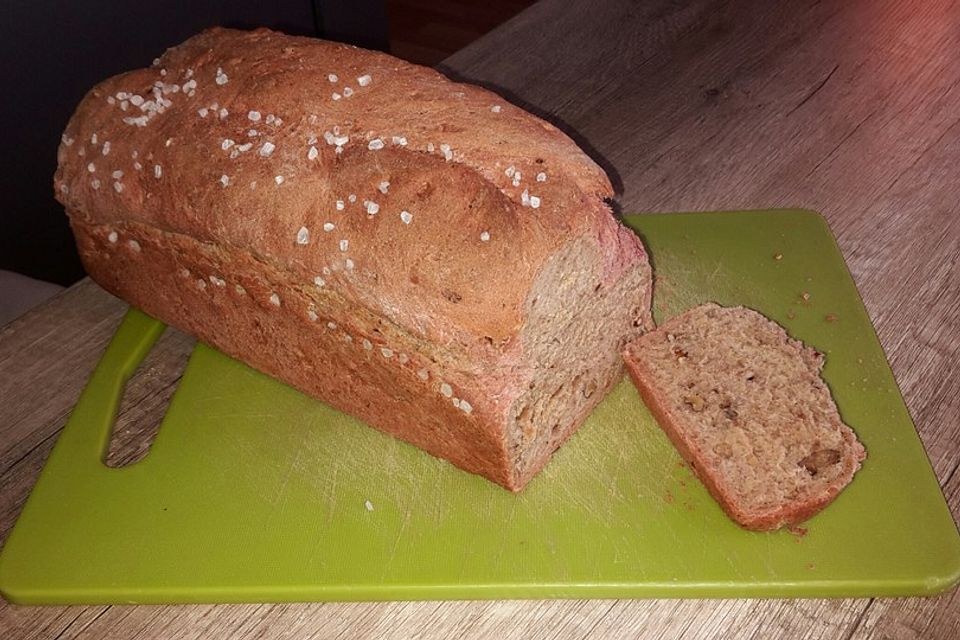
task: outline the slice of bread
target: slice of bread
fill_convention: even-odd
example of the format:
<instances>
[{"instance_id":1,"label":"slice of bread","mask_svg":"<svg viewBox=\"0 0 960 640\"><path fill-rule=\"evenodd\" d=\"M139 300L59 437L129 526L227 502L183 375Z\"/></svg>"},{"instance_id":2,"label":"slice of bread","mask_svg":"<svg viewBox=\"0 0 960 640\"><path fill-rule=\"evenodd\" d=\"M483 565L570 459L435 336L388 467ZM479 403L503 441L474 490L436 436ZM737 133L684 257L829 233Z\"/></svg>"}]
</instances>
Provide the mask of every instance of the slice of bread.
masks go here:
<instances>
[{"instance_id":1,"label":"slice of bread","mask_svg":"<svg viewBox=\"0 0 960 640\"><path fill-rule=\"evenodd\" d=\"M704 304L686 312L628 344L623 355L630 375L656 419L700 479L732 519L749 530L771 530L806 520L832 501L852 479L866 453L852 430L842 421L829 390L819 375L824 359L820 353L789 337L782 327L751 309Z\"/></svg>"}]
</instances>

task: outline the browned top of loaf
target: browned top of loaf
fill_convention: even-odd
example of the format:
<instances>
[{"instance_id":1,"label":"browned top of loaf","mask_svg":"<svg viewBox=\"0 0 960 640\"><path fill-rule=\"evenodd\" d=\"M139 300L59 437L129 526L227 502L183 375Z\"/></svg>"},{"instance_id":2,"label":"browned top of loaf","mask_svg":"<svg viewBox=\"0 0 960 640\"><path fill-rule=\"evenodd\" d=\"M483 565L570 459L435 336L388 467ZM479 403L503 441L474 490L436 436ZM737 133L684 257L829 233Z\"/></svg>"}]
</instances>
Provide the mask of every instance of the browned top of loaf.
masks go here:
<instances>
[{"instance_id":1,"label":"browned top of loaf","mask_svg":"<svg viewBox=\"0 0 960 640\"><path fill-rule=\"evenodd\" d=\"M449 81L435 71L347 45L259 30L251 32L212 28L167 51L153 66L109 78L87 94L69 123L60 148L55 190L69 212L103 224L132 220L241 249L303 277L307 287L317 276L357 303L376 308L405 329L442 343L464 334L504 341L514 336L522 322L524 295L545 257L564 241L610 223L600 218L611 215L602 200L613 193L606 175L563 132L481 88Z\"/></svg>"}]
</instances>

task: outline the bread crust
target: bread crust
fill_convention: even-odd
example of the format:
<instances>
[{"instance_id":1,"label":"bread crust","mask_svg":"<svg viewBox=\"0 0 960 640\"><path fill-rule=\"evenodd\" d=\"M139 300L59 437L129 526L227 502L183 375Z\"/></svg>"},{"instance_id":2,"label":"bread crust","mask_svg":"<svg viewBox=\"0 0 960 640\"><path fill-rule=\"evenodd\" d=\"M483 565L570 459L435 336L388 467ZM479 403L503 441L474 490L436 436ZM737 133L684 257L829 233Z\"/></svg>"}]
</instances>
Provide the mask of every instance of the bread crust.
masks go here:
<instances>
[{"instance_id":1,"label":"bread crust","mask_svg":"<svg viewBox=\"0 0 960 640\"><path fill-rule=\"evenodd\" d=\"M599 256L599 286L611 288L628 273L650 268L639 239L617 222L604 201L613 192L605 173L558 129L478 87L450 82L436 72L356 47L271 32L211 29L168 51L153 66L112 77L89 91L70 120L59 149L54 192L66 208L86 270L101 286L150 314L366 422L512 490L520 490L532 474L518 475L508 436L515 403L536 375L536 357L522 339L529 315L529 293L551 259L566 245L585 238ZM649 281L630 301L645 324L650 317Z\"/></svg>"}]
</instances>

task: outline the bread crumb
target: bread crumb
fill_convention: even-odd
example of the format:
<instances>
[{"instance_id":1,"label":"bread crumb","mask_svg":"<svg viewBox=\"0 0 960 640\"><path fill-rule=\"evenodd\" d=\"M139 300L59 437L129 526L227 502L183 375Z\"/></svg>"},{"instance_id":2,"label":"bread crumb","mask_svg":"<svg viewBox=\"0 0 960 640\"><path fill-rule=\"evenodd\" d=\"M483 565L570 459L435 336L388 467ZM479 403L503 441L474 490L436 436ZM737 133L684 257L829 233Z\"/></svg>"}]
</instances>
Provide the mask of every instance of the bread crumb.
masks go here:
<instances>
[{"instance_id":1,"label":"bread crumb","mask_svg":"<svg viewBox=\"0 0 960 640\"><path fill-rule=\"evenodd\" d=\"M783 254L781 253L775 253L773 257L774 260L778 261L782 260L783 256Z\"/></svg>"},{"instance_id":2,"label":"bread crumb","mask_svg":"<svg viewBox=\"0 0 960 640\"><path fill-rule=\"evenodd\" d=\"M828 322L834 322L838 320L839 319L837 315L832 313L830 313L825 316L825 320Z\"/></svg>"},{"instance_id":3,"label":"bread crumb","mask_svg":"<svg viewBox=\"0 0 960 640\"><path fill-rule=\"evenodd\" d=\"M365 508L368 512L372 512L374 510L374 506L370 500L366 500L364 504Z\"/></svg>"},{"instance_id":4,"label":"bread crumb","mask_svg":"<svg viewBox=\"0 0 960 640\"><path fill-rule=\"evenodd\" d=\"M453 394L452 388L449 384L444 382L440 386L440 391L444 396L449 398L452 397L452 392Z\"/></svg>"},{"instance_id":5,"label":"bread crumb","mask_svg":"<svg viewBox=\"0 0 960 640\"><path fill-rule=\"evenodd\" d=\"M809 301L811 297L809 293L809 292L804 291L803 293L802 291L801 297L804 302L808 302Z\"/></svg>"}]
</instances>

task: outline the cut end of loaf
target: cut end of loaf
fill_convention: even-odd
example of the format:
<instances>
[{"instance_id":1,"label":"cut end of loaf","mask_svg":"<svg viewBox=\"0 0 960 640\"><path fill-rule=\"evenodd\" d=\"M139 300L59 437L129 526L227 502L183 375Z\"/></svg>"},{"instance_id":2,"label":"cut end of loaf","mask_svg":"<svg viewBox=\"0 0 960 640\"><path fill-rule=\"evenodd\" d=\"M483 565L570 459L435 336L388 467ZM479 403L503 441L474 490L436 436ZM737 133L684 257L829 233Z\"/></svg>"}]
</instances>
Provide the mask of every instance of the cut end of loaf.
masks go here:
<instances>
[{"instance_id":1,"label":"cut end of loaf","mask_svg":"<svg viewBox=\"0 0 960 640\"><path fill-rule=\"evenodd\" d=\"M526 359L533 365L527 377L524 391L513 404L507 437L513 473L513 490L518 491L548 462L554 451L576 431L592 410L623 377L623 365L620 354L625 345L652 327L651 302L651 269L639 240L631 237L631 259L615 280L610 280L603 238L595 239L586 236L570 244L550 259L535 281L527 300L527 322L521 334Z\"/></svg>"},{"instance_id":2,"label":"cut end of loaf","mask_svg":"<svg viewBox=\"0 0 960 640\"><path fill-rule=\"evenodd\" d=\"M753 310L706 304L690 310L631 343L624 351L624 359L636 386L663 429L730 517L748 530L770 530L804 521L831 502L852 479L866 453L851 429L843 423L826 384L821 380L822 355L788 336L782 327Z\"/></svg>"}]
</instances>

